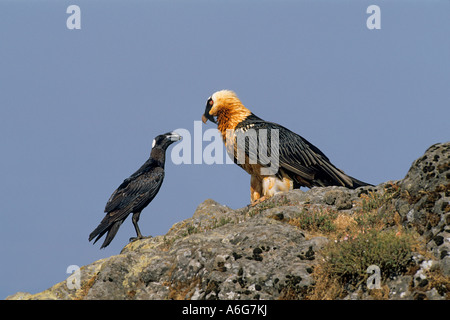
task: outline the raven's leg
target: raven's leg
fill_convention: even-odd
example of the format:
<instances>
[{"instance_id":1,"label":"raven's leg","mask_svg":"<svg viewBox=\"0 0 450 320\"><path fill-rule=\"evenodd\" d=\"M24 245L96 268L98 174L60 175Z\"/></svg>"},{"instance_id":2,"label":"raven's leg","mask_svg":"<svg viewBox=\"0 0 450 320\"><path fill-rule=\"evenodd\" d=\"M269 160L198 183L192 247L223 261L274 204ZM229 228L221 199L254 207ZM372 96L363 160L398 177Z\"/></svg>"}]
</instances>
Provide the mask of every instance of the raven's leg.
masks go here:
<instances>
[{"instance_id":1,"label":"raven's leg","mask_svg":"<svg viewBox=\"0 0 450 320\"><path fill-rule=\"evenodd\" d=\"M138 237L132 237L128 240L133 241L144 238L141 233L139 228L138 223L140 217L141 211L133 213L132 220L132 222L134 226L137 236Z\"/></svg>"}]
</instances>

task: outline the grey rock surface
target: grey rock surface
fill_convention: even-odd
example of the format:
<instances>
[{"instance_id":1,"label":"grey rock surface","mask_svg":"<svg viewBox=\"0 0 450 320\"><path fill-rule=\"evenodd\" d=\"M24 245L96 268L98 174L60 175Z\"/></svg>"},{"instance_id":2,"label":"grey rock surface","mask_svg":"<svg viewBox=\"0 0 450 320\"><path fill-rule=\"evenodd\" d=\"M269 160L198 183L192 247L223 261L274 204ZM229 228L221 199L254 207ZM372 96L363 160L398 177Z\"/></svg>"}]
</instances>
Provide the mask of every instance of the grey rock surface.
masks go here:
<instances>
[{"instance_id":1,"label":"grey rock surface","mask_svg":"<svg viewBox=\"0 0 450 320\"><path fill-rule=\"evenodd\" d=\"M303 219L315 212L325 212L347 223L343 228L352 224L355 216L362 210L364 195L376 195L375 199L387 199L373 210L392 216L399 215L398 227L415 230L424 244L422 251L412 252L410 266L407 272L384 280L384 299L448 299L450 287L450 258L449 254L450 238L450 143L432 145L421 158L416 160L403 180L385 183L374 187L364 187L353 190L340 187L313 188L307 191L295 190L279 194L253 207L249 206L235 210L209 199L200 204L191 218L177 223L163 236L140 240L127 244L120 254L94 262L81 268L81 282L79 288L70 288L70 279L57 284L45 291L35 294L19 292L7 299L229 299L300 299L309 298L308 292L315 287L314 269L323 260L322 249L337 240L313 228L302 227ZM347 290L343 299L371 299L375 297L362 286ZM397 227L392 223L385 228Z\"/></svg>"}]
</instances>

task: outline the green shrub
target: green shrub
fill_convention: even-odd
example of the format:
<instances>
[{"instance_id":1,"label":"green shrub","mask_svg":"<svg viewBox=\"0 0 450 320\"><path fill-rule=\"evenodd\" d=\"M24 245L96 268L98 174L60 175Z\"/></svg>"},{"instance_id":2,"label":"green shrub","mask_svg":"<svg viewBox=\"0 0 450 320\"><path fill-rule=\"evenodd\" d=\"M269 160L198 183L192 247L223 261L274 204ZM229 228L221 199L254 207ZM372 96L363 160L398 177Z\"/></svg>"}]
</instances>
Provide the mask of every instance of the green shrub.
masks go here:
<instances>
[{"instance_id":1,"label":"green shrub","mask_svg":"<svg viewBox=\"0 0 450 320\"><path fill-rule=\"evenodd\" d=\"M304 207L298 215L292 219L289 223L292 225L294 225L303 230L318 232L325 234L328 234L336 230L336 226L334 222L337 216L337 212L333 210L317 208L310 208Z\"/></svg>"},{"instance_id":2,"label":"green shrub","mask_svg":"<svg viewBox=\"0 0 450 320\"><path fill-rule=\"evenodd\" d=\"M369 230L368 232L359 234L351 238L344 241L334 242L325 249L323 253L325 257L326 268L331 277L339 277L343 283L349 283L357 285L367 280L368 276L367 269L370 265L375 265L379 267L381 272L381 278L385 279L405 272L411 260L411 254L412 248L416 242L414 235L410 232L399 233L394 230L383 231Z\"/></svg>"}]
</instances>

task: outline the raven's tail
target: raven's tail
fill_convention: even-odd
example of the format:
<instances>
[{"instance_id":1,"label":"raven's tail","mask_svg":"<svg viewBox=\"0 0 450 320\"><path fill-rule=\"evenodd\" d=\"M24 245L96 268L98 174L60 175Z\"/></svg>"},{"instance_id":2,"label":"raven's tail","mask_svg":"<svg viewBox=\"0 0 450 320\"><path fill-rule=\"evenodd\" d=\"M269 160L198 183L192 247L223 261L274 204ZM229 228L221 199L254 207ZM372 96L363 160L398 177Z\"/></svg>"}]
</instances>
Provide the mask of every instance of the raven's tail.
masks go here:
<instances>
[{"instance_id":1,"label":"raven's tail","mask_svg":"<svg viewBox=\"0 0 450 320\"><path fill-rule=\"evenodd\" d=\"M110 243L114 238L119 228L123 221L124 220L119 220L112 223L108 222L110 221L104 221L108 219L103 219L101 223L99 225L89 236L89 241L93 240L96 237L94 244L106 233L107 233L106 237L100 249L104 248L110 244Z\"/></svg>"}]
</instances>

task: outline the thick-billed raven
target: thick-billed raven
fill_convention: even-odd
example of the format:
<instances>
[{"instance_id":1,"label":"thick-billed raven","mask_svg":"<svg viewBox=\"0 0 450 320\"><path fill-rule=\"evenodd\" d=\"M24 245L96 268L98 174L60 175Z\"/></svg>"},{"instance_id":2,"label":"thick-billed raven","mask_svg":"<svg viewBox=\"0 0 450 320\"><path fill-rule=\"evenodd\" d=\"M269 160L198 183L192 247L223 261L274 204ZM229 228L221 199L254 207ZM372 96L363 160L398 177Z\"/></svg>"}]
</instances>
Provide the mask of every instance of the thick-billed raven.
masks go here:
<instances>
[{"instance_id":1,"label":"thick-billed raven","mask_svg":"<svg viewBox=\"0 0 450 320\"><path fill-rule=\"evenodd\" d=\"M139 228L138 223L141 212L154 198L158 192L163 182L164 177L165 153L168 147L173 143L181 139L181 136L174 132L169 132L158 136L154 139L150 156L148 160L134 173L128 178L113 192L106 205L105 209L106 215L98 226L89 236L89 241L93 240L96 236L95 243L106 233L107 234L101 248L108 246L115 236L120 226L130 213L133 213L132 221L138 237L130 238L130 241L143 238Z\"/></svg>"}]
</instances>

